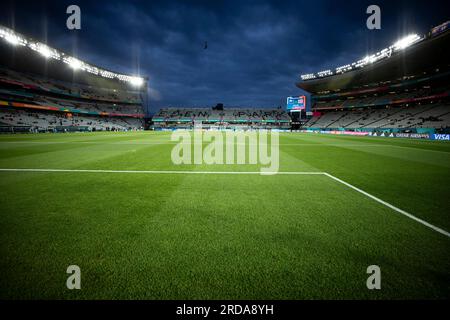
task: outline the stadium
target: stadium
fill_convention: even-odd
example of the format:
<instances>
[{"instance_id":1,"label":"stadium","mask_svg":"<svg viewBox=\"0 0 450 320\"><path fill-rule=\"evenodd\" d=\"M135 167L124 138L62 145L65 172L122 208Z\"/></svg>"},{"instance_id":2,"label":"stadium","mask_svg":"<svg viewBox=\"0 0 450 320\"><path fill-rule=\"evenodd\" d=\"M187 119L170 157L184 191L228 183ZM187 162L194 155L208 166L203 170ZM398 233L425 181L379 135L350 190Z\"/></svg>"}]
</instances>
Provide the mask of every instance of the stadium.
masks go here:
<instances>
[{"instance_id":1,"label":"stadium","mask_svg":"<svg viewBox=\"0 0 450 320\"><path fill-rule=\"evenodd\" d=\"M375 135L407 136L412 133L414 137L427 139L434 133L449 133L450 120L449 105L449 63L447 56L449 49L448 21L432 29L422 36L411 34L382 50L353 63L338 67L333 71L327 70L312 74L301 75L303 81L296 84L301 88L313 93L314 104L312 108L314 115L302 126L309 131L319 131L332 132L349 131Z\"/></svg>"},{"instance_id":2,"label":"stadium","mask_svg":"<svg viewBox=\"0 0 450 320\"><path fill-rule=\"evenodd\" d=\"M4 300L87 299L207 300L400 299L448 299L450 295L450 205L448 199L450 175L450 143L450 122L450 99L449 21L419 34L409 35L371 55L337 68L303 75L292 81L294 96L287 98L287 107L229 107L211 100L211 107L167 106L150 115L147 88L152 79L145 75L119 73L80 59L9 28L0 25L0 197L1 219L0 299ZM243 161L230 161L174 163L173 154L178 142L174 137L191 137L197 129L204 142L231 133L243 136ZM252 143L259 144L257 153L262 160L260 133L267 133L274 148L280 151L278 171L262 175L261 163L252 160ZM379 266L382 276L381 289L368 290L369 266ZM81 269L81 290L68 290L69 265Z\"/></svg>"},{"instance_id":3,"label":"stadium","mask_svg":"<svg viewBox=\"0 0 450 320\"><path fill-rule=\"evenodd\" d=\"M143 90L146 80L142 78L119 74L90 65L46 45L25 37L6 27L0 27L2 68L0 72L1 89L0 102L0 132L52 132L93 131L116 131L143 130L144 107L146 102L146 94Z\"/></svg>"}]
</instances>

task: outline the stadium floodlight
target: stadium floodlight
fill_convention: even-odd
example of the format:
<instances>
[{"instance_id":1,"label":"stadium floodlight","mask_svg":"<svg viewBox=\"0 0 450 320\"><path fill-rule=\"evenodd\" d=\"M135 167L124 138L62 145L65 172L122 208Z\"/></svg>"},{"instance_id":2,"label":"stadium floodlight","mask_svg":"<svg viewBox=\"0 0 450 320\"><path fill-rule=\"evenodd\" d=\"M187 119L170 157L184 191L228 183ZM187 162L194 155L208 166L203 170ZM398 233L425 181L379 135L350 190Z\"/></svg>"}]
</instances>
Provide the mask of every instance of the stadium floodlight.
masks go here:
<instances>
[{"instance_id":1,"label":"stadium floodlight","mask_svg":"<svg viewBox=\"0 0 450 320\"><path fill-rule=\"evenodd\" d=\"M51 58L58 60L62 59L61 58L61 55L54 49L42 43L36 42L28 42L28 47L34 51L38 52L41 55L46 58L46 59Z\"/></svg>"},{"instance_id":2,"label":"stadium floodlight","mask_svg":"<svg viewBox=\"0 0 450 320\"><path fill-rule=\"evenodd\" d=\"M14 45L18 45L20 43L19 39L15 34L7 33L5 35L5 40L11 44Z\"/></svg>"},{"instance_id":3,"label":"stadium floodlight","mask_svg":"<svg viewBox=\"0 0 450 320\"><path fill-rule=\"evenodd\" d=\"M301 79L304 80L308 80L316 78L314 77L316 76L312 73L310 74L305 74L301 75Z\"/></svg>"},{"instance_id":4,"label":"stadium floodlight","mask_svg":"<svg viewBox=\"0 0 450 320\"><path fill-rule=\"evenodd\" d=\"M86 62L79 60L42 43L33 41L32 39L28 39L15 32L14 30L4 27L0 25L0 39L3 39L7 42L15 46L18 45L25 46L47 58L51 58L62 61L70 66L74 70L80 69L89 73L106 78L127 82L137 87L144 85L144 79L140 77L135 77L127 75L115 73L111 71L105 70L92 65Z\"/></svg>"},{"instance_id":5,"label":"stadium floodlight","mask_svg":"<svg viewBox=\"0 0 450 320\"><path fill-rule=\"evenodd\" d=\"M330 76L334 74L333 73L331 70L326 70L319 72L316 74L320 77Z\"/></svg>"},{"instance_id":6,"label":"stadium floodlight","mask_svg":"<svg viewBox=\"0 0 450 320\"><path fill-rule=\"evenodd\" d=\"M335 74L341 74L352 70L358 68L362 68L366 66L387 58L390 58L394 52L402 50L422 40L423 38L416 34L411 34L399 40L389 47L382 50L372 55L368 55L362 59L352 63L339 67L335 69ZM318 77L324 77L333 75L333 73L330 69L316 73ZM302 80L307 80L316 78L316 74L306 74L301 76Z\"/></svg>"},{"instance_id":7,"label":"stadium floodlight","mask_svg":"<svg viewBox=\"0 0 450 320\"><path fill-rule=\"evenodd\" d=\"M393 47L397 50L402 50L408 47L420 39L420 37L416 34L411 34L401 39L394 43Z\"/></svg>"},{"instance_id":8,"label":"stadium floodlight","mask_svg":"<svg viewBox=\"0 0 450 320\"><path fill-rule=\"evenodd\" d=\"M135 86L139 87L143 85L144 81L143 78L137 77L131 77L130 79L130 83Z\"/></svg>"},{"instance_id":9,"label":"stadium floodlight","mask_svg":"<svg viewBox=\"0 0 450 320\"><path fill-rule=\"evenodd\" d=\"M39 44L37 48L39 53L46 58L48 58L52 56L52 52L49 48L49 47L43 44Z\"/></svg>"},{"instance_id":10,"label":"stadium floodlight","mask_svg":"<svg viewBox=\"0 0 450 320\"><path fill-rule=\"evenodd\" d=\"M68 63L71 68L75 70L80 69L81 69L82 65L82 62L79 60L75 58L70 58L68 61Z\"/></svg>"}]
</instances>

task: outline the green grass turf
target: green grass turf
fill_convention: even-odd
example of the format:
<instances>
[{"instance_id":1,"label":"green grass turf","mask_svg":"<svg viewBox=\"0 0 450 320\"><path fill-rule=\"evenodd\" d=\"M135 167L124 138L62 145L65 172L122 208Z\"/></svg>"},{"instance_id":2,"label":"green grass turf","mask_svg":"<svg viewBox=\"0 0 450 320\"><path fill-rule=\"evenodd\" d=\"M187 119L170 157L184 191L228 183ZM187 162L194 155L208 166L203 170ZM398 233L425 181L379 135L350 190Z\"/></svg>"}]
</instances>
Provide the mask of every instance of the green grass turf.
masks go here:
<instances>
[{"instance_id":1,"label":"green grass turf","mask_svg":"<svg viewBox=\"0 0 450 320\"><path fill-rule=\"evenodd\" d=\"M92 173L0 172L0 299L290 299L402 299L431 298L448 299L450 295L450 239L325 176L302 175L211 175ZM325 171L449 232L450 144L445 142L299 134L280 135L280 171ZM260 167L252 165L173 165L169 156L173 147L168 133L123 133L0 135L0 168L20 168L150 170L258 171ZM82 290L66 289L66 268L73 264L81 266ZM373 264L381 266L382 290L366 289L366 268Z\"/></svg>"}]
</instances>

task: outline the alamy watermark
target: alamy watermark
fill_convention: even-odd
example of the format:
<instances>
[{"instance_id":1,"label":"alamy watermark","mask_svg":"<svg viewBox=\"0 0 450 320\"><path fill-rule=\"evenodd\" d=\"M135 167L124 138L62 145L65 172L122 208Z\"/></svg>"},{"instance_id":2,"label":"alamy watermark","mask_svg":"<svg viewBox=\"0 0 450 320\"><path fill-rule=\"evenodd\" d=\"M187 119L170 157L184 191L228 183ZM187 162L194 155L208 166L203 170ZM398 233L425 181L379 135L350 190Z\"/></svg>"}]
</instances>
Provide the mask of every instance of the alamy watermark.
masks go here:
<instances>
[{"instance_id":1,"label":"alamy watermark","mask_svg":"<svg viewBox=\"0 0 450 320\"><path fill-rule=\"evenodd\" d=\"M377 265L371 265L367 267L367 274L370 274L366 282L366 285L369 290L375 290L373 289L380 290L381 288L381 270L379 266Z\"/></svg>"},{"instance_id":2,"label":"alamy watermark","mask_svg":"<svg viewBox=\"0 0 450 320\"><path fill-rule=\"evenodd\" d=\"M71 5L67 7L66 12L66 13L71 15L66 19L66 27L70 30L80 30L81 28L81 10L79 6L77 5Z\"/></svg>"},{"instance_id":3,"label":"alamy watermark","mask_svg":"<svg viewBox=\"0 0 450 320\"><path fill-rule=\"evenodd\" d=\"M375 30L373 29L380 30L381 28L381 10L379 6L377 5L371 5L367 7L366 12L366 13L371 15L366 19L366 25L369 30Z\"/></svg>"},{"instance_id":4,"label":"alamy watermark","mask_svg":"<svg viewBox=\"0 0 450 320\"><path fill-rule=\"evenodd\" d=\"M279 133L275 131L260 130L234 131L208 130L203 130L201 123L196 123L193 131L177 130L172 133L171 141L178 142L172 150L171 155L172 163L176 165L241 165L245 164L260 165L260 174L274 174L278 173L279 167Z\"/></svg>"},{"instance_id":5,"label":"alamy watermark","mask_svg":"<svg viewBox=\"0 0 450 320\"><path fill-rule=\"evenodd\" d=\"M71 275L66 279L66 287L70 290L72 290L77 289L77 290L81 289L81 270L79 266L75 265L71 265L67 267L66 273Z\"/></svg>"}]
</instances>

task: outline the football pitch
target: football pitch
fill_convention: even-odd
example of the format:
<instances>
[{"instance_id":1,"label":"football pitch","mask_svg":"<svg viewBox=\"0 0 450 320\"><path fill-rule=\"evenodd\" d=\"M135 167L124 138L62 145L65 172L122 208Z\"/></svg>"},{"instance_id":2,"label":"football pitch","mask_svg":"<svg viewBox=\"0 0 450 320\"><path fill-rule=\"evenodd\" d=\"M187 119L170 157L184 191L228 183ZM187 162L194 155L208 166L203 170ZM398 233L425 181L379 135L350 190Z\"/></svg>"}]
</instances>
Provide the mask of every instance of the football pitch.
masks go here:
<instances>
[{"instance_id":1,"label":"football pitch","mask_svg":"<svg viewBox=\"0 0 450 320\"><path fill-rule=\"evenodd\" d=\"M174 165L170 155L176 143L171 141L169 132L99 133L0 135L0 299L450 299L450 143L389 138L337 136L291 133L279 134L280 175L260 175L258 165ZM75 264L81 268L81 290L68 290L66 268ZM369 290L366 285L370 265L379 265L381 272L381 290Z\"/></svg>"}]
</instances>

